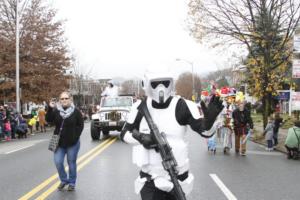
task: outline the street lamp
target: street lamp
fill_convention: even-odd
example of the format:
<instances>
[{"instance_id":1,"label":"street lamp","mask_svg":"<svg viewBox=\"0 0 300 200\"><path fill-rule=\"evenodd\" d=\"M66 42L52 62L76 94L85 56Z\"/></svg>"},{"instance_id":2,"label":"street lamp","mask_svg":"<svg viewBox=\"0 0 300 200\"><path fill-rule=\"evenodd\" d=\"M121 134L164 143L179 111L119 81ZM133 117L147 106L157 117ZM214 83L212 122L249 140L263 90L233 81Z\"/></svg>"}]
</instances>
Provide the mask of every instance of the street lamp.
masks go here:
<instances>
[{"instance_id":1,"label":"street lamp","mask_svg":"<svg viewBox=\"0 0 300 200\"><path fill-rule=\"evenodd\" d=\"M179 58L177 58L176 61L183 61L191 65L192 69L192 95L196 94L195 93L194 77L193 66L193 62L183 59Z\"/></svg>"}]
</instances>

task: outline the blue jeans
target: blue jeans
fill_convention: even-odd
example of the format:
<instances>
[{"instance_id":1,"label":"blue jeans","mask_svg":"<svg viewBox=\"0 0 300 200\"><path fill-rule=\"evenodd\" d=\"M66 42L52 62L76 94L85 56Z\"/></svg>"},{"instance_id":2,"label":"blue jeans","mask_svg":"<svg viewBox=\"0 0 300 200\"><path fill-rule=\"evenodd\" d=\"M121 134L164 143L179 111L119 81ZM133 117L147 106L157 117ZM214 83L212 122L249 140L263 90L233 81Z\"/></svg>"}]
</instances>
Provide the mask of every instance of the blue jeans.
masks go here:
<instances>
[{"instance_id":1,"label":"blue jeans","mask_svg":"<svg viewBox=\"0 0 300 200\"><path fill-rule=\"evenodd\" d=\"M77 167L76 160L77 162L77 157L80 147L80 141L79 141L74 145L73 146L66 148L61 148L60 146L54 154L54 160L61 182L67 184L75 186L77 175ZM68 177L65 170L64 165L64 160L66 154L67 156L67 161L69 168L69 179Z\"/></svg>"}]
</instances>

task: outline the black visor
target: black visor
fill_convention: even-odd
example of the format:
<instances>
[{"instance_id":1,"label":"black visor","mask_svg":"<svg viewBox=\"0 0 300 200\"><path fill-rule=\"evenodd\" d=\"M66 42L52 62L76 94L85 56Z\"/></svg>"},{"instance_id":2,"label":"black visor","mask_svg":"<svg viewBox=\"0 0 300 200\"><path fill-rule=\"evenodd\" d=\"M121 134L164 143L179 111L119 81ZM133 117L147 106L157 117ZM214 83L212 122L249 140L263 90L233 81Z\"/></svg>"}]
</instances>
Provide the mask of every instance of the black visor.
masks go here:
<instances>
[{"instance_id":1,"label":"black visor","mask_svg":"<svg viewBox=\"0 0 300 200\"><path fill-rule=\"evenodd\" d=\"M163 81L153 81L151 82L151 86L154 90L159 84L163 84L167 89L170 84L170 81L169 80L165 80Z\"/></svg>"}]
</instances>

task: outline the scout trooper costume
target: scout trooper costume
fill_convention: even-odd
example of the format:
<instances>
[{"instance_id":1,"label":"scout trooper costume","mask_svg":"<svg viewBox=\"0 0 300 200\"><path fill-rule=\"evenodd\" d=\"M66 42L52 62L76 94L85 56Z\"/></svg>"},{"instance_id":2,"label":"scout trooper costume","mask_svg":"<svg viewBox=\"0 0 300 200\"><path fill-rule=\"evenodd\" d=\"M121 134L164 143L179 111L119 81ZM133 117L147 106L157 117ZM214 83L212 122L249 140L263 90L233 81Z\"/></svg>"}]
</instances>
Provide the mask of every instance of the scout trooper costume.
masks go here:
<instances>
[{"instance_id":1,"label":"scout trooper costume","mask_svg":"<svg viewBox=\"0 0 300 200\"><path fill-rule=\"evenodd\" d=\"M214 98L207 108L203 103L204 118L201 118L197 105L190 101L174 95L174 82L172 76L165 74L148 73L145 77L143 84L147 97L145 101L154 122L157 126L160 132L164 132L168 142L172 149L175 158L177 162L178 178L180 184L185 194L189 194L193 186L194 176L189 172L190 164L189 166L188 150L186 138L187 132L187 125L190 125L191 129L204 137L211 137L214 132L212 129L214 121L223 108L222 103L219 99ZM149 147L152 141L148 125L140 110L141 101L137 101L133 106L121 133L121 139L127 143L133 144L133 163L137 165L140 169L140 175L135 182L135 192L141 194L143 200L158 199L175 199L172 196L173 183L171 182L167 171L165 171L162 165L162 160L160 154ZM132 133L134 129L138 130L141 134L139 137ZM214 113L209 115L207 110Z\"/></svg>"}]
</instances>

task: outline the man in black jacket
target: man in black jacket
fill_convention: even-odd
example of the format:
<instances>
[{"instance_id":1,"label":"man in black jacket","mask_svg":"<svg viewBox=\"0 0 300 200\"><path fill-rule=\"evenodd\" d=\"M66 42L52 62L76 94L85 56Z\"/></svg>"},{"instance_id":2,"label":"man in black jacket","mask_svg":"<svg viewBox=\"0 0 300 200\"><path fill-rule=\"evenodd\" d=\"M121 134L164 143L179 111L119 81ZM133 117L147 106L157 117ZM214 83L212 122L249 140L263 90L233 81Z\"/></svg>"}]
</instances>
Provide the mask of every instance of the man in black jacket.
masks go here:
<instances>
[{"instance_id":1,"label":"man in black jacket","mask_svg":"<svg viewBox=\"0 0 300 200\"><path fill-rule=\"evenodd\" d=\"M246 141L244 141L248 133L250 127L251 131L250 129L251 133L253 130L253 124L250 111L245 108L245 102L241 101L239 102L238 103L238 108L234 110L232 115L234 122L235 142L235 147L236 153L241 153L242 157L246 155ZM240 149L240 145L241 147L241 152Z\"/></svg>"}]
</instances>

